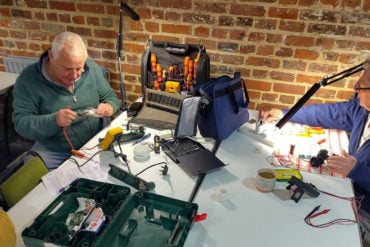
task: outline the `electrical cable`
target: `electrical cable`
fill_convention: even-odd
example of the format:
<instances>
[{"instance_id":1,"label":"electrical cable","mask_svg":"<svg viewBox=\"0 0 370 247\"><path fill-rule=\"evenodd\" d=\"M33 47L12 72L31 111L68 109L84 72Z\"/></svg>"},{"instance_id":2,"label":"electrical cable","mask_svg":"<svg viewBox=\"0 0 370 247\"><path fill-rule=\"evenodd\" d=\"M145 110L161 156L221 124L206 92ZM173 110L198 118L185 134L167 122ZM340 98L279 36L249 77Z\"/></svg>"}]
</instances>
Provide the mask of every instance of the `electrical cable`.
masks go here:
<instances>
[{"instance_id":1,"label":"electrical cable","mask_svg":"<svg viewBox=\"0 0 370 247\"><path fill-rule=\"evenodd\" d=\"M71 148L71 150L75 150L73 145L69 137L67 131L65 126L63 129L62 127L63 133L68 143Z\"/></svg>"},{"instance_id":2,"label":"electrical cable","mask_svg":"<svg viewBox=\"0 0 370 247\"><path fill-rule=\"evenodd\" d=\"M164 164L165 166L163 168L162 175L167 175L168 169L167 163L165 162L160 162L155 164L154 164L147 167L142 170L135 175L136 176L140 175L141 174L147 170L158 165L160 165Z\"/></svg>"},{"instance_id":3,"label":"electrical cable","mask_svg":"<svg viewBox=\"0 0 370 247\"><path fill-rule=\"evenodd\" d=\"M143 173L147 170L156 166L161 165L165 165L163 166L162 167L161 174L163 175L167 175L168 173L168 167L167 162L161 162L154 164L147 167L142 170L136 174L134 175L137 176ZM67 160L70 160L74 162L77 166L79 170L83 173L83 172L80 168L87 164L90 161L98 154L104 150L99 150L90 157L84 162L81 164L79 164L77 160L75 158L71 157Z\"/></svg>"},{"instance_id":4,"label":"electrical cable","mask_svg":"<svg viewBox=\"0 0 370 247\"><path fill-rule=\"evenodd\" d=\"M305 223L313 227L318 228L323 228L328 227L332 225L339 224L345 225L358 223L360 220L360 215L358 214L358 210L361 206L361 202L363 198L363 197L358 198L354 197L345 197L333 194L333 193L328 192L317 189L314 185L311 186L314 186L316 190L322 193L339 199L346 200L351 202L351 206L353 210L355 215L355 219L348 219L342 218L334 219L330 221L320 224L313 224L312 219L324 214L328 213L331 209L325 209L321 211L317 212L319 210L320 206L320 205L315 207L304 219Z\"/></svg>"},{"instance_id":5,"label":"electrical cable","mask_svg":"<svg viewBox=\"0 0 370 247\"><path fill-rule=\"evenodd\" d=\"M98 151L91 156L90 157L86 157L86 161L81 164L78 163L77 160L72 157L71 157L67 160L72 160L77 166L79 169L85 165L90 161L98 154L104 150L100 150ZM81 170L80 170L81 172L83 171Z\"/></svg>"}]
</instances>

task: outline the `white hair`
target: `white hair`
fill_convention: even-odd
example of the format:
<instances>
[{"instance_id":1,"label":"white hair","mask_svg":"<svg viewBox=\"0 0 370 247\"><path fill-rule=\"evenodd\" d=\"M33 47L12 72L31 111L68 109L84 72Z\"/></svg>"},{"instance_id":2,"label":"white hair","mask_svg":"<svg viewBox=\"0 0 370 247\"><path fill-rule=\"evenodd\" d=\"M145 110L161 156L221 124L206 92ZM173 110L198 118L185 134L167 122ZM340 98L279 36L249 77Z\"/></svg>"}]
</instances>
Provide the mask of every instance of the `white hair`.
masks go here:
<instances>
[{"instance_id":1,"label":"white hair","mask_svg":"<svg viewBox=\"0 0 370 247\"><path fill-rule=\"evenodd\" d=\"M63 32L58 34L57 34L54 39L51 47L51 51L54 57L54 59L57 59L59 55L62 50L66 52L71 56L79 56L82 54L86 56L87 56L87 51L86 46L82 38L78 34L71 32Z\"/></svg>"}]
</instances>

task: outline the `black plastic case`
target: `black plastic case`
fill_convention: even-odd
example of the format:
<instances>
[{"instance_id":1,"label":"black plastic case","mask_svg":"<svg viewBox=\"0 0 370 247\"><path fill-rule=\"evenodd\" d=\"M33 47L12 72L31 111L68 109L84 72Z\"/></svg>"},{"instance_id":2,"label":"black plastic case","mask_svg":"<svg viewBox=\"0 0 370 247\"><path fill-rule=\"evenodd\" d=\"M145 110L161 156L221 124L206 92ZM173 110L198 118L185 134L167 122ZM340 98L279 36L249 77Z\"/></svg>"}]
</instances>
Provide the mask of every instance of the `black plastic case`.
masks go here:
<instances>
[{"instance_id":1,"label":"black plastic case","mask_svg":"<svg viewBox=\"0 0 370 247\"><path fill-rule=\"evenodd\" d=\"M79 179L71 184L68 189L61 194L35 219L33 223L22 232L22 237L26 246L31 247L44 246L48 244L54 244L58 246L81 246L85 247L90 246L154 246L169 246L178 247L183 246L198 209L198 204L183 201L147 192L136 192L133 195L128 187L121 186L84 179ZM68 229L66 221L70 213L76 212L79 206L77 199L82 197L95 200L96 203L95 207L99 207L103 210L105 217L105 221L100 226L100 230L96 232L83 229L87 225L85 220L83 226L80 230L72 231Z\"/></svg>"}]
</instances>

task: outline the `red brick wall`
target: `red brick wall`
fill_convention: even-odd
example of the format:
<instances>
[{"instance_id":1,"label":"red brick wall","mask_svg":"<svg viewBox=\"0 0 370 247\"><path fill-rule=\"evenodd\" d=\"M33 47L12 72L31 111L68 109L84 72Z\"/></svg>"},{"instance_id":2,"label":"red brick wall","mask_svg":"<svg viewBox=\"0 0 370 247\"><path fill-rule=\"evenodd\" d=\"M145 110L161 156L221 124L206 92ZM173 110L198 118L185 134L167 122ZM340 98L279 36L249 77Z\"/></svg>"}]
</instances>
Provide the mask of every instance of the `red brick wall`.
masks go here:
<instances>
[{"instance_id":1,"label":"red brick wall","mask_svg":"<svg viewBox=\"0 0 370 247\"><path fill-rule=\"evenodd\" d=\"M125 16L123 29L124 33L122 68L128 100L132 101L141 95L140 78L140 60L148 39L160 40L179 43L204 44L211 59L211 72L213 77L225 74L231 75L236 71L240 71L248 86L251 102L251 108L268 108L272 106L287 107L291 106L311 87L312 83L318 82L325 76L335 74L360 63L369 55L370 47L370 0L260 0L190 1L167 0L133 0L125 2L142 17L137 23ZM119 94L119 77L117 63L116 42L119 23L119 0L113 0L55 0L51 1L29 0L0 0L0 70L5 70L2 61L3 56L12 55L39 56L43 50L47 49L56 33L67 30L77 32L86 40L90 56L110 70L111 74L110 82ZM310 102L333 102L348 99L353 93L352 87L358 76L357 74L348 78L322 88L311 98Z\"/></svg>"}]
</instances>

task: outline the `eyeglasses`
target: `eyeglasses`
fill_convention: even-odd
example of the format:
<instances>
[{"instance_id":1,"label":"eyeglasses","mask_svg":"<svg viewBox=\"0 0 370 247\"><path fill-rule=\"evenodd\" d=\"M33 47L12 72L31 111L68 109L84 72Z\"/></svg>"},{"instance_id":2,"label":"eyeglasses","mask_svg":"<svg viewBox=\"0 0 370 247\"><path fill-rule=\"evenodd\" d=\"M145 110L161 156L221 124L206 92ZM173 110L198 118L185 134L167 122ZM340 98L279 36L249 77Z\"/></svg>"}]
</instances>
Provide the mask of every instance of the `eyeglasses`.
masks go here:
<instances>
[{"instance_id":1,"label":"eyeglasses","mask_svg":"<svg viewBox=\"0 0 370 247\"><path fill-rule=\"evenodd\" d=\"M354 88L356 91L363 90L370 90L370 87L360 87L359 82L360 81L357 81L354 87Z\"/></svg>"}]
</instances>

